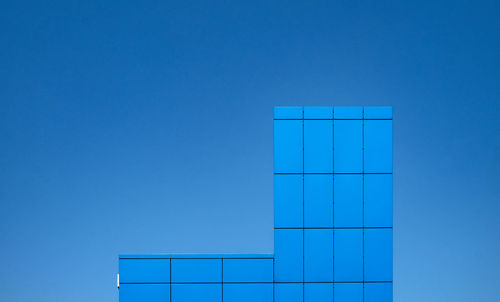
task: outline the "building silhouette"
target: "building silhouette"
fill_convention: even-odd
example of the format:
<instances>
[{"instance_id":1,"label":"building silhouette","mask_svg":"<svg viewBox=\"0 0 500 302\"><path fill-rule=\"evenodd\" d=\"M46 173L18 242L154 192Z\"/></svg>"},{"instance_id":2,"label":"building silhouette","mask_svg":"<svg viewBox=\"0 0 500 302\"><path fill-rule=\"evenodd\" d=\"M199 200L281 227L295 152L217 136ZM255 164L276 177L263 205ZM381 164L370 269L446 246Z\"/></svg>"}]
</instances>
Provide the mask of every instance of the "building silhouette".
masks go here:
<instances>
[{"instance_id":1,"label":"building silhouette","mask_svg":"<svg viewBox=\"0 0 500 302\"><path fill-rule=\"evenodd\" d=\"M119 255L119 302L192 302L196 301L217 302L333 302L392 302L393 269L392 130L392 107L275 107L274 115L274 254L191 254Z\"/></svg>"}]
</instances>

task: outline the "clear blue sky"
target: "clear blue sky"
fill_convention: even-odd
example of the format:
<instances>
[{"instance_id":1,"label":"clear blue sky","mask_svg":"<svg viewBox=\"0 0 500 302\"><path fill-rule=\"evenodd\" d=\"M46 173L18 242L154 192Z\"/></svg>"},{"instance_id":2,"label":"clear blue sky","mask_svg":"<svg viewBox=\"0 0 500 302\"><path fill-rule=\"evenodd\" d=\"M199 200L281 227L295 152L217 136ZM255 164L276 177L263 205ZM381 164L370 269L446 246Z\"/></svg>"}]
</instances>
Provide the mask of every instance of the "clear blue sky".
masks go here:
<instances>
[{"instance_id":1,"label":"clear blue sky","mask_svg":"<svg viewBox=\"0 0 500 302\"><path fill-rule=\"evenodd\" d=\"M116 276L118 253L191 252L272 252L272 107L276 105L394 105L395 205L395 302L465 301L499 302L500 236L499 166L500 142L500 5L498 1L327 1L250 1L243 4L236 1L138 1L2 1L0 14L0 301L117 301Z\"/></svg>"}]
</instances>

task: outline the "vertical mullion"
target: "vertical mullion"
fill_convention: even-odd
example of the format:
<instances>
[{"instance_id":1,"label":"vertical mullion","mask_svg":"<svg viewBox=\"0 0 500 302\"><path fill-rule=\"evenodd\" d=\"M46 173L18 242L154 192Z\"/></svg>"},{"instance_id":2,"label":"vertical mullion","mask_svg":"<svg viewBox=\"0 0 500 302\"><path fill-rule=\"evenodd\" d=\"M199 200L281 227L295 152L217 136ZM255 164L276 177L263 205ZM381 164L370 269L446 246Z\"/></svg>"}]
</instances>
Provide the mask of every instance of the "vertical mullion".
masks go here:
<instances>
[{"instance_id":1,"label":"vertical mullion","mask_svg":"<svg viewBox=\"0 0 500 302\"><path fill-rule=\"evenodd\" d=\"M272 261L273 259L273 302L275 301L275 257L274 255Z\"/></svg>"},{"instance_id":2,"label":"vertical mullion","mask_svg":"<svg viewBox=\"0 0 500 302\"><path fill-rule=\"evenodd\" d=\"M304 212L305 204L304 200L305 196L304 189L305 191L305 173L304 175L305 169L305 161L304 163L305 157L305 134L304 123L305 125L304 116L304 107L302 107L302 148L303 154L302 163L303 161L302 170L302 178L303 194L302 199L303 203L302 214L303 218L302 225L303 240L302 244L303 262L303 272L302 289L303 299L302 301L304 302L305 294L305 240L304 218L305 218Z\"/></svg>"},{"instance_id":3,"label":"vertical mullion","mask_svg":"<svg viewBox=\"0 0 500 302\"><path fill-rule=\"evenodd\" d=\"M335 235L335 231L334 229L335 225L335 221L334 217L335 211L334 207L335 205L335 200L334 196L335 192L334 187L335 178L334 174L335 170L334 154L335 150L334 141L334 107L332 107L332 261L333 259L332 268L332 301L336 300L335 299L334 296L334 290L335 291L334 287L335 277L335 255L334 257L335 247L334 241Z\"/></svg>"},{"instance_id":4,"label":"vertical mullion","mask_svg":"<svg viewBox=\"0 0 500 302\"><path fill-rule=\"evenodd\" d=\"M169 301L172 302L172 258L169 258L169 264L170 262L169 269Z\"/></svg>"},{"instance_id":5,"label":"vertical mullion","mask_svg":"<svg viewBox=\"0 0 500 302\"><path fill-rule=\"evenodd\" d=\"M224 291L223 293L224 284L223 269L224 258L221 258L221 301L223 302L223 295Z\"/></svg>"},{"instance_id":6,"label":"vertical mullion","mask_svg":"<svg viewBox=\"0 0 500 302\"><path fill-rule=\"evenodd\" d=\"M365 123L364 108L363 106L362 113L362 224L362 247L363 261L362 266L363 270L363 274L362 278L363 282L363 302L365 301L365 219L365 199L364 184L365 180L364 155L365 151L364 138L364 125Z\"/></svg>"}]
</instances>

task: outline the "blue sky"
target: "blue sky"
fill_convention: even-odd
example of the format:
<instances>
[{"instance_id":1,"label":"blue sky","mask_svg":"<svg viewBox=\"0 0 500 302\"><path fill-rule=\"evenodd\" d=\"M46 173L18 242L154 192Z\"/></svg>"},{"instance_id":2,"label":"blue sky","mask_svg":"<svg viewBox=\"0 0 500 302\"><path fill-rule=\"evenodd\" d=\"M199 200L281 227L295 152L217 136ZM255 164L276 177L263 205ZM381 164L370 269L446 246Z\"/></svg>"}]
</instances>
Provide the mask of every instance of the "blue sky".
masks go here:
<instances>
[{"instance_id":1,"label":"blue sky","mask_svg":"<svg viewBox=\"0 0 500 302\"><path fill-rule=\"evenodd\" d=\"M0 284L0 301L117 301L116 277L118 253L191 252L214 252L247 253L272 252L272 106L282 105L389 105L394 106L395 301L499 301L500 237L499 169L500 137L498 114L500 107L500 4L496 1L247 1L176 1L50 1L3 1L0 11L0 82Z\"/></svg>"}]
</instances>

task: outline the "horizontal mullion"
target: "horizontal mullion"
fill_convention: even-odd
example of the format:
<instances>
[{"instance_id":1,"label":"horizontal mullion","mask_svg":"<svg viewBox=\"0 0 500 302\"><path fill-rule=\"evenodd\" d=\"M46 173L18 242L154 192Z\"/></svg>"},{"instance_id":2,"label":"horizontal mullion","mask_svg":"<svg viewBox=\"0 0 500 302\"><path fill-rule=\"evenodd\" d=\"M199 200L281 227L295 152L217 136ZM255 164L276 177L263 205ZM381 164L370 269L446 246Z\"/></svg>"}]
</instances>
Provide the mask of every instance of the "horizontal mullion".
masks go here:
<instances>
[{"instance_id":1,"label":"horizontal mullion","mask_svg":"<svg viewBox=\"0 0 500 302\"><path fill-rule=\"evenodd\" d=\"M174 285L178 284L183 285L190 284L194 285L213 284L331 284L340 283L338 284L347 283L393 283L393 281L332 281L305 281L307 282L301 281L296 282L290 281L280 282L274 281L276 282L228 282L223 282L120 282L120 284L133 284L137 285L156 284L162 285L166 284L170 284Z\"/></svg>"},{"instance_id":2,"label":"horizontal mullion","mask_svg":"<svg viewBox=\"0 0 500 302\"><path fill-rule=\"evenodd\" d=\"M391 118L275 118L274 120L280 121L281 120L321 120L319 121L328 120L333 120L331 121L340 120L394 120Z\"/></svg>"},{"instance_id":3,"label":"horizontal mullion","mask_svg":"<svg viewBox=\"0 0 500 302\"><path fill-rule=\"evenodd\" d=\"M229 260L233 259L240 260L271 260L275 258L273 257L256 257L252 258L240 257L242 258L230 257L229 258L221 257L217 258L213 257L194 257L190 258L182 257L178 258L172 257L150 257L146 258L132 257L121 257L118 259L123 260L158 260L162 259L179 260Z\"/></svg>"},{"instance_id":4,"label":"horizontal mullion","mask_svg":"<svg viewBox=\"0 0 500 302\"><path fill-rule=\"evenodd\" d=\"M274 172L274 175L389 175L394 174L391 172L353 172L351 173L337 172L290 172Z\"/></svg>"},{"instance_id":5,"label":"horizontal mullion","mask_svg":"<svg viewBox=\"0 0 500 302\"><path fill-rule=\"evenodd\" d=\"M273 229L313 229L311 230L318 229L391 229L394 227L276 227Z\"/></svg>"},{"instance_id":6,"label":"horizontal mullion","mask_svg":"<svg viewBox=\"0 0 500 302\"><path fill-rule=\"evenodd\" d=\"M120 284L170 284L174 285L179 284L194 284L192 285L201 284L273 284L273 282L271 281L264 281L260 282L256 281L248 282L241 282L225 281L223 282L120 282Z\"/></svg>"},{"instance_id":7,"label":"horizontal mullion","mask_svg":"<svg viewBox=\"0 0 500 302\"><path fill-rule=\"evenodd\" d=\"M283 281L285 282L273 282L276 284L354 284L373 283L393 283L393 281L332 281L328 281L324 282L318 281L308 281L304 282L298 281L300 282Z\"/></svg>"}]
</instances>

